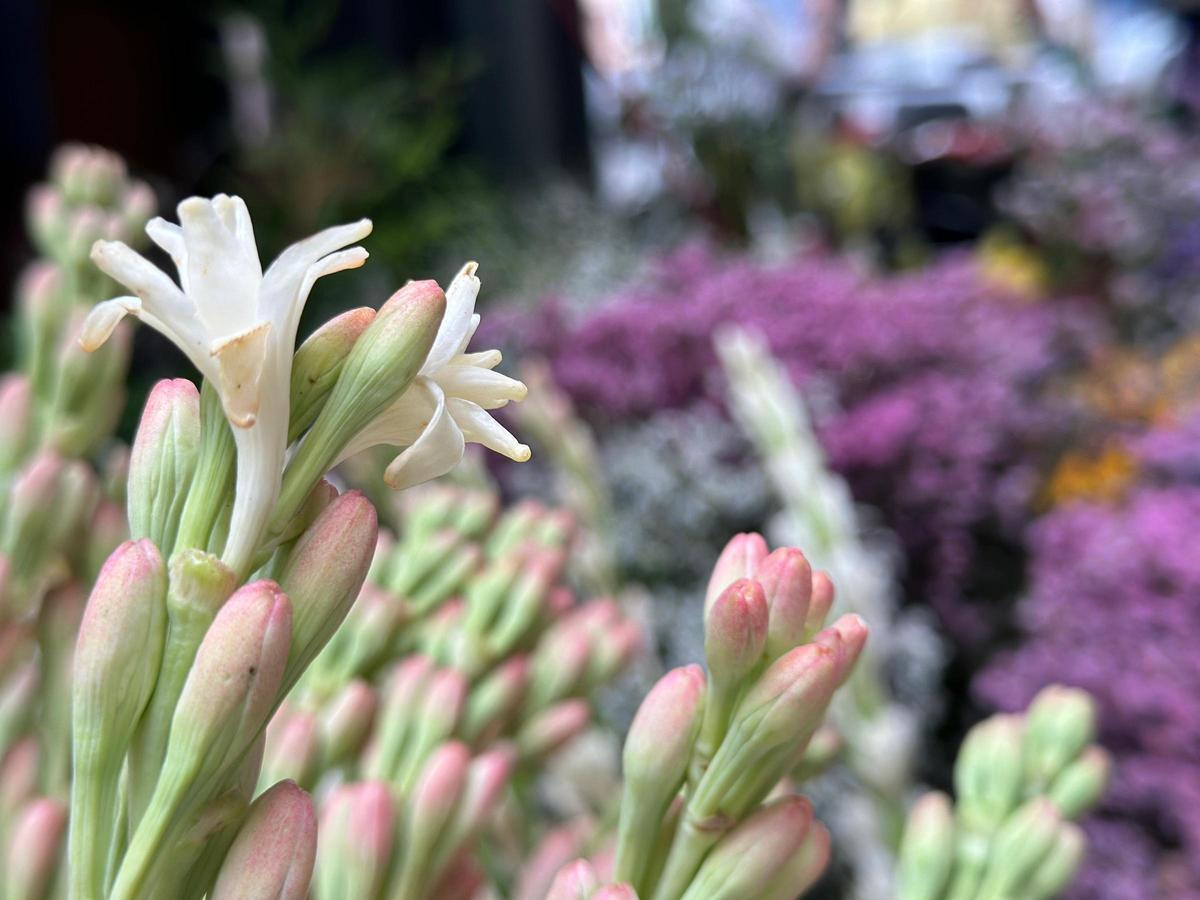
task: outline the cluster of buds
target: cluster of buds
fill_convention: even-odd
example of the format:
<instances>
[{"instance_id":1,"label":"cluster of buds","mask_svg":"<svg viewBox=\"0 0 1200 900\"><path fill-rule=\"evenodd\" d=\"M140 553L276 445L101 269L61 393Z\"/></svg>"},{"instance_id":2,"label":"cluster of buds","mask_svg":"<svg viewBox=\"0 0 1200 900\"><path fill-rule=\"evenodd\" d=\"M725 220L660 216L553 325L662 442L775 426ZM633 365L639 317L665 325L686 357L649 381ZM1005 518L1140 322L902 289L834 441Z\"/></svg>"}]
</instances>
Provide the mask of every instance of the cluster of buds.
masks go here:
<instances>
[{"instance_id":1,"label":"cluster of buds","mask_svg":"<svg viewBox=\"0 0 1200 900\"><path fill-rule=\"evenodd\" d=\"M592 695L629 662L641 644L640 631L611 599L578 602L563 582L563 569L575 533L570 516L528 501L500 512L497 496L488 491L437 486L408 493L398 538L382 537L369 577L353 609L268 728L261 784L287 778L315 791L332 837L323 832L314 890L318 896L450 896L437 886L450 883L459 891L483 878L469 855L514 777L535 778L548 758L591 725Z\"/></svg>"},{"instance_id":2,"label":"cluster of buds","mask_svg":"<svg viewBox=\"0 0 1200 900\"><path fill-rule=\"evenodd\" d=\"M411 282L378 310L354 310L327 323L296 351L295 333L305 298L317 277L361 264L365 251L341 248L370 231L367 221L331 229L290 248L263 274L245 204L224 196L183 201L179 226L154 218L145 230L179 268L178 284L118 239L130 233L108 226L90 250L93 262L134 294L97 305L82 323L63 315L57 332L75 355L56 366L65 375L128 350L124 315L132 314L175 341L205 377L199 388L183 378L161 382L150 393L132 449L102 478L72 457L96 446L97 423L64 428L62 397L87 408L81 389L67 390L57 372L44 392L45 343L31 343L25 372L0 384L0 402L18 427L0 450L5 506L0 531L0 680L0 850L8 862L6 896L37 897L64 890L78 897L305 896L315 858L316 810L300 785L280 780L255 799L268 721L340 625L361 591L379 539L374 507L357 491L338 493L323 476L348 455L381 443L403 448L385 476L392 487L407 487L453 469L471 440L521 459L528 453L487 412L525 394L524 386L493 371L500 354L466 352L477 326L475 266L467 265L444 294L435 282ZM45 247L55 234L49 210L57 204L119 202L128 192L111 157L88 152L55 161L57 198L43 192L31 205ZM82 285L86 245L82 255L55 250L55 274L30 279L26 306L44 331L61 285ZM108 383L98 369L89 378L98 387Z\"/></svg>"},{"instance_id":3,"label":"cluster of buds","mask_svg":"<svg viewBox=\"0 0 1200 900\"><path fill-rule=\"evenodd\" d=\"M897 895L903 900L995 900L1017 897L1039 900L1056 896L1068 886L1083 858L1087 846L1083 831L1072 822L1099 802L1109 779L1111 764L1108 754L1095 743L1095 708L1091 697L1081 690L1054 685L1041 691L1024 714L996 715L972 728L964 741L954 769L955 803L941 792L931 792L916 802L909 815L900 852Z\"/></svg>"},{"instance_id":4,"label":"cluster of buds","mask_svg":"<svg viewBox=\"0 0 1200 900\"><path fill-rule=\"evenodd\" d=\"M790 547L769 552L761 536L744 533L729 542L712 573L705 600L705 652L708 672L694 664L670 671L650 691L635 716L623 749L623 788L615 847L609 868L606 856L560 870L547 897L640 897L662 900L762 897L793 898L804 892L823 872L830 850L828 832L813 820L811 804L787 787L788 775L801 763L838 687L848 678L868 636L863 621L851 614L824 628L833 600L833 585L823 573L813 573L802 552Z\"/></svg>"}]
</instances>

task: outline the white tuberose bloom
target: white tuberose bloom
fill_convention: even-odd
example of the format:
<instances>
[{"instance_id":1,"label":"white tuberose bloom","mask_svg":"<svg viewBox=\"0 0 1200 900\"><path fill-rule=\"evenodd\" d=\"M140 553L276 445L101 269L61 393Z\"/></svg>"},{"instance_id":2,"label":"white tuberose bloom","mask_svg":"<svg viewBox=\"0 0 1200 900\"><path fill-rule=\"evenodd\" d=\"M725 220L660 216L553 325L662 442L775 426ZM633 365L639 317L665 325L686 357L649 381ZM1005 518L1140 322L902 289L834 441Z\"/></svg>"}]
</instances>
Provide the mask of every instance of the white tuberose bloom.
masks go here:
<instances>
[{"instance_id":1,"label":"white tuberose bloom","mask_svg":"<svg viewBox=\"0 0 1200 900\"><path fill-rule=\"evenodd\" d=\"M499 350L466 353L466 348L481 320L474 310L481 281L476 277L477 263L469 262L460 270L446 291L446 311L427 359L406 391L372 422L343 451L342 460L380 443L405 448L385 470L384 480L393 489L405 489L448 473L463 459L466 442L478 443L519 463L530 459L530 448L520 442L487 412L525 398L528 390L523 383L491 370L503 359Z\"/></svg>"},{"instance_id":2,"label":"white tuberose bloom","mask_svg":"<svg viewBox=\"0 0 1200 900\"><path fill-rule=\"evenodd\" d=\"M100 269L134 293L98 304L86 319L80 343L89 351L103 344L126 313L134 315L175 343L217 390L237 443L238 467L235 501L224 558L237 569L249 562L277 498L286 453L291 369L299 320L313 283L324 275L362 265L368 255L361 247L343 248L371 233L370 220L332 227L287 248L263 273L248 211L241 197L218 195L211 199L191 197L178 204L179 226L156 217L145 227L150 238L173 258L180 284L122 242L98 241L92 249L92 259Z\"/></svg>"}]
</instances>

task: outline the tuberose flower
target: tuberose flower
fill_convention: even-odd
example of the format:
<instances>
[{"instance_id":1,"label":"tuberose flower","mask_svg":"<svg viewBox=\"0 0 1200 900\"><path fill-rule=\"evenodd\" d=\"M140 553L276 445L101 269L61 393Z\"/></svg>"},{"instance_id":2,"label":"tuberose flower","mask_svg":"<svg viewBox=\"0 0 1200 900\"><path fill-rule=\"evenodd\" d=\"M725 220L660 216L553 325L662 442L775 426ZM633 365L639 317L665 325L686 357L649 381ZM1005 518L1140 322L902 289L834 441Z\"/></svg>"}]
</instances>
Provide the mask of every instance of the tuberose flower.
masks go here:
<instances>
[{"instance_id":1,"label":"tuberose flower","mask_svg":"<svg viewBox=\"0 0 1200 900\"><path fill-rule=\"evenodd\" d=\"M462 460L467 442L478 443L519 463L530 458L530 450L492 417L488 412L524 398L528 390L523 383L492 370L503 359L497 349L466 353L466 348L480 323L480 316L473 310L480 286L475 262L466 263L446 290L446 311L429 356L409 388L349 444L342 455L343 459L376 445L385 444L406 448L388 465L383 478L394 489L404 489L447 473Z\"/></svg>"},{"instance_id":2,"label":"tuberose flower","mask_svg":"<svg viewBox=\"0 0 1200 900\"><path fill-rule=\"evenodd\" d=\"M330 228L287 248L263 273L248 210L240 197L219 194L212 198L191 197L178 204L179 226L156 217L145 228L151 239L171 256L179 274L179 284L127 245L116 241L96 241L90 256L99 268L134 293L97 304L85 322L80 341L89 351L103 345L125 314L136 316L176 344L218 391L238 445L238 470L235 503L225 557L236 569L245 564L253 553L278 494L287 442L290 377L298 322L313 284L321 276L362 265L368 255L361 247L343 248L371 233L369 219Z\"/></svg>"}]
</instances>

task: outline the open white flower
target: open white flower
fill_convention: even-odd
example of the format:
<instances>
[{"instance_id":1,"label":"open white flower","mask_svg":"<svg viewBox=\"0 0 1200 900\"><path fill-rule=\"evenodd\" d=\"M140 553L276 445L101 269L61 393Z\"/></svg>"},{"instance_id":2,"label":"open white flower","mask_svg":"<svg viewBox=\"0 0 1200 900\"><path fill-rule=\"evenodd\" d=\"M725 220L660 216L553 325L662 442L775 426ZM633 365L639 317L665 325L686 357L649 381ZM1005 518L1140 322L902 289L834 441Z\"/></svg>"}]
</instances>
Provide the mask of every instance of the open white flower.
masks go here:
<instances>
[{"instance_id":1,"label":"open white flower","mask_svg":"<svg viewBox=\"0 0 1200 900\"><path fill-rule=\"evenodd\" d=\"M405 448L385 470L385 482L395 490L411 487L449 472L462 460L467 442L478 443L517 462L528 460L531 452L487 412L525 398L528 388L522 383L492 370L503 358L497 349L467 354L466 349L479 324L480 316L473 311L481 282L476 276L477 264L469 261L446 290L446 311L429 355L408 389L386 410L373 420L344 450L342 460L380 443Z\"/></svg>"},{"instance_id":2,"label":"open white flower","mask_svg":"<svg viewBox=\"0 0 1200 900\"><path fill-rule=\"evenodd\" d=\"M151 239L171 256L178 271L179 283L122 242L98 241L92 249L92 259L100 269L134 293L98 304L86 320L80 342L88 350L102 345L125 314L134 315L175 343L217 390L237 443L238 467L235 501L225 557L237 569L253 554L278 495L287 442L291 369L299 320L311 288L320 276L362 265L368 254L360 247L342 249L371 233L369 219L327 229L286 249L263 273L248 211L242 199L219 194L211 199L191 197L178 204L179 226L155 217L145 228Z\"/></svg>"}]
</instances>

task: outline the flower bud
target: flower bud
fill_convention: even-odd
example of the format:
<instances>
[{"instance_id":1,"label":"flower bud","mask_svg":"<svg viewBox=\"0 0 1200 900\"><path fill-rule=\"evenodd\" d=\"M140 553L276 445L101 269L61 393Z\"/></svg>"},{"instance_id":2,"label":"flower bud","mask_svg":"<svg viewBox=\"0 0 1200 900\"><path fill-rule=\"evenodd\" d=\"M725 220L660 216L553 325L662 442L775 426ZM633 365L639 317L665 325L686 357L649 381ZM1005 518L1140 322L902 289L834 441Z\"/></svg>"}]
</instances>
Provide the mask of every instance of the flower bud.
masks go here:
<instances>
[{"instance_id":1,"label":"flower bud","mask_svg":"<svg viewBox=\"0 0 1200 900\"><path fill-rule=\"evenodd\" d=\"M378 525L375 509L359 491L347 491L328 506L297 542L280 577L280 584L291 601L295 617L293 626L292 645L281 689L281 696L287 692L341 624L364 582L375 547Z\"/></svg>"},{"instance_id":2,"label":"flower bud","mask_svg":"<svg viewBox=\"0 0 1200 900\"><path fill-rule=\"evenodd\" d=\"M355 756L363 746L370 732L374 719L377 702L376 692L370 684L362 680L354 680L347 684L322 712L320 718L320 731L322 751L322 768L326 769L338 765Z\"/></svg>"},{"instance_id":3,"label":"flower bud","mask_svg":"<svg viewBox=\"0 0 1200 900\"><path fill-rule=\"evenodd\" d=\"M260 784L269 785L286 780L292 781L301 786L311 786L315 778L321 757L320 734L316 715L312 712L302 711L287 718L278 729L269 729L262 770L259 780Z\"/></svg>"},{"instance_id":4,"label":"flower bud","mask_svg":"<svg viewBox=\"0 0 1200 900\"><path fill-rule=\"evenodd\" d=\"M897 900L928 900L942 896L949 881L955 854L955 827L953 809L948 797L940 792L929 792L921 797L913 806L908 815L899 852L897 871Z\"/></svg>"},{"instance_id":5,"label":"flower bud","mask_svg":"<svg viewBox=\"0 0 1200 900\"><path fill-rule=\"evenodd\" d=\"M470 764L462 797L457 810L451 831L453 842L456 846L463 846L481 832L500 803L504 790L508 785L514 762L510 748L490 751L474 758Z\"/></svg>"},{"instance_id":6,"label":"flower bud","mask_svg":"<svg viewBox=\"0 0 1200 900\"><path fill-rule=\"evenodd\" d=\"M830 859L832 842L829 831L819 822L814 821L807 834L799 851L791 857L765 890L761 900L792 900L805 894L824 872Z\"/></svg>"},{"instance_id":7,"label":"flower bud","mask_svg":"<svg viewBox=\"0 0 1200 900\"><path fill-rule=\"evenodd\" d=\"M3 874L6 898L36 900L47 896L56 870L64 832L67 825L67 810L60 801L42 797L29 803L16 821L8 841L5 870Z\"/></svg>"},{"instance_id":8,"label":"flower bud","mask_svg":"<svg viewBox=\"0 0 1200 900\"><path fill-rule=\"evenodd\" d=\"M563 701L533 716L521 729L516 738L517 745L523 760L540 761L551 755L585 730L591 719L591 709L586 701L576 699Z\"/></svg>"},{"instance_id":9,"label":"flower bud","mask_svg":"<svg viewBox=\"0 0 1200 900\"><path fill-rule=\"evenodd\" d=\"M385 684L376 737L368 747L363 771L372 779L391 780L396 778L405 747L414 734L420 699L427 696L429 683L435 671L433 663L424 656L411 656L399 663L392 671Z\"/></svg>"},{"instance_id":10,"label":"flower bud","mask_svg":"<svg viewBox=\"0 0 1200 900\"><path fill-rule=\"evenodd\" d=\"M163 844L180 825L180 810L194 809L210 800L245 758L273 710L288 656L292 618L290 601L274 582L262 580L242 586L220 609L199 646L175 708L163 766L144 816L134 831L113 886L114 896L136 896L143 890Z\"/></svg>"},{"instance_id":11,"label":"flower bud","mask_svg":"<svg viewBox=\"0 0 1200 900\"><path fill-rule=\"evenodd\" d=\"M599 887L599 881L590 863L583 859L579 859L566 865L558 872L545 896L545 900L589 900Z\"/></svg>"},{"instance_id":12,"label":"flower bud","mask_svg":"<svg viewBox=\"0 0 1200 900\"><path fill-rule=\"evenodd\" d=\"M813 574L812 587L812 594L806 618L805 629L805 641L809 640L824 627L833 605L835 597L835 588L830 576L825 571L819 571Z\"/></svg>"},{"instance_id":13,"label":"flower bud","mask_svg":"<svg viewBox=\"0 0 1200 900\"><path fill-rule=\"evenodd\" d=\"M119 545L129 538L126 514L123 508L116 503L109 500L101 500L92 517L86 536L87 544L82 575L85 580L94 580L104 562Z\"/></svg>"},{"instance_id":14,"label":"flower bud","mask_svg":"<svg viewBox=\"0 0 1200 900\"><path fill-rule=\"evenodd\" d=\"M129 742L154 689L163 652L165 625L166 568L153 542L144 540L122 544L103 566L85 608L74 655L72 712L74 776L71 801L71 883L73 896L99 896L115 812L118 780Z\"/></svg>"},{"instance_id":15,"label":"flower bud","mask_svg":"<svg viewBox=\"0 0 1200 900\"><path fill-rule=\"evenodd\" d=\"M609 885L602 887L591 895L591 900L638 900L638 896L636 892L630 885L622 883L622 884Z\"/></svg>"},{"instance_id":16,"label":"flower bud","mask_svg":"<svg viewBox=\"0 0 1200 900\"><path fill-rule=\"evenodd\" d=\"M755 571L768 555L768 549L765 541L760 534L752 533L743 533L734 536L726 545L716 563L707 586L705 598L705 617L707 618L712 605L728 586L739 579L752 577Z\"/></svg>"},{"instance_id":17,"label":"flower bud","mask_svg":"<svg viewBox=\"0 0 1200 900\"><path fill-rule=\"evenodd\" d=\"M769 622L765 653L768 663L802 643L804 639L808 611L812 596L812 570L803 553L796 548L784 547L771 552L756 569L753 578L762 586L769 612Z\"/></svg>"},{"instance_id":18,"label":"flower bud","mask_svg":"<svg viewBox=\"0 0 1200 900\"><path fill-rule=\"evenodd\" d=\"M169 553L173 546L183 508L197 464L200 441L200 393L190 381L181 378L158 381L147 399L131 452L127 502L131 535L136 539L148 538Z\"/></svg>"},{"instance_id":19,"label":"flower bud","mask_svg":"<svg viewBox=\"0 0 1200 900\"><path fill-rule=\"evenodd\" d=\"M405 850L396 896L405 900L415 900L428 895L427 881L438 874L432 870L432 863L439 846L447 840L451 819L462 797L466 786L470 754L465 745L458 742L450 742L440 747L429 759L416 783L410 802L405 824L404 846Z\"/></svg>"},{"instance_id":20,"label":"flower bud","mask_svg":"<svg viewBox=\"0 0 1200 900\"><path fill-rule=\"evenodd\" d=\"M1084 750L1077 759L1070 763L1056 776L1047 793L1065 819L1075 819L1092 809L1101 799L1111 777L1112 762L1108 753L1096 745Z\"/></svg>"},{"instance_id":21,"label":"flower bud","mask_svg":"<svg viewBox=\"0 0 1200 900\"><path fill-rule=\"evenodd\" d=\"M26 203L26 226L35 245L44 256L55 258L60 254L59 249L66 238L66 217L67 209L61 190L50 184L38 184L29 191Z\"/></svg>"},{"instance_id":22,"label":"flower bud","mask_svg":"<svg viewBox=\"0 0 1200 900\"><path fill-rule=\"evenodd\" d=\"M296 351L292 367L288 443L295 441L315 420L338 379L347 356L359 338L375 319L376 311L368 306L350 310L328 321L309 336Z\"/></svg>"},{"instance_id":23,"label":"flower bud","mask_svg":"<svg viewBox=\"0 0 1200 900\"><path fill-rule=\"evenodd\" d=\"M819 727L804 750L792 776L797 783L802 783L823 773L838 757L844 749L844 742L838 729L827 722Z\"/></svg>"},{"instance_id":24,"label":"flower bud","mask_svg":"<svg viewBox=\"0 0 1200 900\"><path fill-rule=\"evenodd\" d=\"M1082 829L1073 823L1065 822L1060 824L1052 847L1037 866L1026 884L1028 896L1037 900L1059 896L1070 884L1083 861L1086 851L1086 838Z\"/></svg>"},{"instance_id":25,"label":"flower bud","mask_svg":"<svg viewBox=\"0 0 1200 900\"><path fill-rule=\"evenodd\" d=\"M31 448L34 436L33 421L32 389L29 379L23 375L9 374L0 379L0 421L6 425L0 434L0 474L15 470Z\"/></svg>"},{"instance_id":26,"label":"flower bud","mask_svg":"<svg viewBox=\"0 0 1200 900\"><path fill-rule=\"evenodd\" d=\"M643 700L630 727L623 751L624 792L622 798L614 876L639 888L645 887L644 881L659 823L684 780L703 716L706 690L705 674L698 665L674 669L661 678Z\"/></svg>"},{"instance_id":27,"label":"flower bud","mask_svg":"<svg viewBox=\"0 0 1200 900\"><path fill-rule=\"evenodd\" d=\"M1020 716L997 715L977 725L969 731L961 747L954 769L954 782L961 825L968 830L989 833L1000 825L1017 804L1022 783L1022 742L1023 722Z\"/></svg>"},{"instance_id":28,"label":"flower bud","mask_svg":"<svg viewBox=\"0 0 1200 900\"><path fill-rule=\"evenodd\" d=\"M29 737L17 740L0 759L0 822L10 822L19 808L32 798L37 787L39 771L40 748L35 738Z\"/></svg>"},{"instance_id":29,"label":"flower bud","mask_svg":"<svg viewBox=\"0 0 1200 900\"><path fill-rule=\"evenodd\" d=\"M435 281L409 282L386 302L350 350L327 400L285 472L278 508L278 518L273 523L272 532L288 519L316 480L329 470L350 444L405 391L428 356L445 310L445 296Z\"/></svg>"},{"instance_id":30,"label":"flower bud","mask_svg":"<svg viewBox=\"0 0 1200 900\"><path fill-rule=\"evenodd\" d=\"M471 690L460 732L463 737L474 746L485 746L502 734L524 699L529 681L529 661L524 655L515 655L504 661ZM535 708L541 708L541 704L530 704Z\"/></svg>"},{"instance_id":31,"label":"flower bud","mask_svg":"<svg viewBox=\"0 0 1200 900\"><path fill-rule=\"evenodd\" d=\"M395 805L389 786L385 782L369 781L338 787L330 796L320 824L314 893L318 900L336 900L353 897L371 898L379 896L387 877L391 861L396 816Z\"/></svg>"},{"instance_id":32,"label":"flower bud","mask_svg":"<svg viewBox=\"0 0 1200 900\"><path fill-rule=\"evenodd\" d=\"M521 870L514 893L514 900L546 900L556 876L581 852L593 828L584 820L576 820L571 823L554 828L543 837ZM580 860L586 866L590 865L584 860Z\"/></svg>"},{"instance_id":33,"label":"flower bud","mask_svg":"<svg viewBox=\"0 0 1200 900\"><path fill-rule=\"evenodd\" d=\"M840 647L838 671L838 685L844 684L850 675L867 641L868 631L865 621L856 614L850 613L840 617L828 628L814 636L814 643L830 643L835 632L838 640L830 645Z\"/></svg>"},{"instance_id":34,"label":"flower bud","mask_svg":"<svg viewBox=\"0 0 1200 900\"><path fill-rule=\"evenodd\" d=\"M224 860L211 895L212 900L304 900L307 896L314 865L317 845L317 822L311 798L294 783L283 780L260 796L253 804Z\"/></svg>"},{"instance_id":35,"label":"flower bud","mask_svg":"<svg viewBox=\"0 0 1200 900\"><path fill-rule=\"evenodd\" d=\"M812 806L806 799L797 795L780 799L759 809L724 836L708 854L681 900L735 900L760 896L783 869L788 860L798 853L812 824Z\"/></svg>"},{"instance_id":36,"label":"flower bud","mask_svg":"<svg viewBox=\"0 0 1200 900\"><path fill-rule=\"evenodd\" d=\"M1094 701L1085 691L1053 684L1039 692L1028 708L1023 746L1026 776L1035 789L1043 789L1049 785L1065 766L1077 757L1094 737L1096 713Z\"/></svg>"},{"instance_id":37,"label":"flower bud","mask_svg":"<svg viewBox=\"0 0 1200 900\"><path fill-rule=\"evenodd\" d=\"M739 579L728 586L712 604L705 622L705 653L714 689L733 692L754 668L762 656L767 636L769 612L762 586L753 580Z\"/></svg>"},{"instance_id":38,"label":"flower bud","mask_svg":"<svg viewBox=\"0 0 1200 900\"><path fill-rule=\"evenodd\" d=\"M1013 813L998 829L989 849L989 862L978 896L990 900L1002 900L1009 897L1027 896L1025 888L1033 874L1055 844L1062 821L1054 805L1045 798L1038 797L1029 801Z\"/></svg>"},{"instance_id":39,"label":"flower bud","mask_svg":"<svg viewBox=\"0 0 1200 900\"><path fill-rule=\"evenodd\" d=\"M587 635L582 629L569 627L554 628L544 635L533 656L530 692L530 705L536 709L569 696L580 686L587 671L591 653L591 646Z\"/></svg>"},{"instance_id":40,"label":"flower bud","mask_svg":"<svg viewBox=\"0 0 1200 900\"><path fill-rule=\"evenodd\" d=\"M4 514L3 529L3 545L7 552L13 575L18 581L35 578L51 552L58 549L48 542L48 535L57 523L55 515L60 498L64 464L61 458L51 453L40 453L24 466L11 486Z\"/></svg>"}]
</instances>

